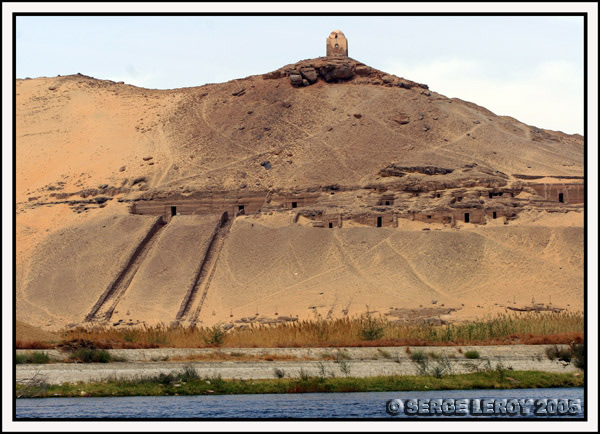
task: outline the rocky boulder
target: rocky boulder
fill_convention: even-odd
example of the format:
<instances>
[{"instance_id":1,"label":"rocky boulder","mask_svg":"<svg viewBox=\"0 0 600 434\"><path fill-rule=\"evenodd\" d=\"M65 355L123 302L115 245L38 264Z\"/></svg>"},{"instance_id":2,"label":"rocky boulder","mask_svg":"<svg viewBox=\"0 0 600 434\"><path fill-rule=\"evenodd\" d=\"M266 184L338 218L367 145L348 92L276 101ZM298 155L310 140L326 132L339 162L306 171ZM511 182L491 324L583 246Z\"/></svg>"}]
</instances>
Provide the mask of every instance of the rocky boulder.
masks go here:
<instances>
[{"instance_id":1,"label":"rocky boulder","mask_svg":"<svg viewBox=\"0 0 600 434\"><path fill-rule=\"evenodd\" d=\"M290 74L290 81L292 85L297 86L302 85L303 83L303 79L301 75L297 74Z\"/></svg>"},{"instance_id":2,"label":"rocky boulder","mask_svg":"<svg viewBox=\"0 0 600 434\"><path fill-rule=\"evenodd\" d=\"M327 63L319 68L319 72L325 81L330 82L335 80L344 79L350 79L355 75L355 71L354 66L349 63Z\"/></svg>"},{"instance_id":3,"label":"rocky boulder","mask_svg":"<svg viewBox=\"0 0 600 434\"><path fill-rule=\"evenodd\" d=\"M368 76L371 74L372 70L371 68L365 65L358 65L357 67L356 65L355 71L356 75L363 76Z\"/></svg>"},{"instance_id":4,"label":"rocky boulder","mask_svg":"<svg viewBox=\"0 0 600 434\"><path fill-rule=\"evenodd\" d=\"M318 74L315 68L309 67L311 68L304 68L300 69L300 72L303 78L307 80L311 84L315 83L316 82L318 78Z\"/></svg>"}]
</instances>

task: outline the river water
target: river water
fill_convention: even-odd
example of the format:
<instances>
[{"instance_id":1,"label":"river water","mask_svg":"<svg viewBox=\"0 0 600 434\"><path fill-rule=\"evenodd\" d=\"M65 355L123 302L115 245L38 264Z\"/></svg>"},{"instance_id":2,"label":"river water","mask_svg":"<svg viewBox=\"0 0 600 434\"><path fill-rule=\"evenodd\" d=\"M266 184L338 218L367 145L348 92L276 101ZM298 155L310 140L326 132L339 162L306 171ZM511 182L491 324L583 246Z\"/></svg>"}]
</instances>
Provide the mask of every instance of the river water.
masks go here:
<instances>
[{"instance_id":1,"label":"river water","mask_svg":"<svg viewBox=\"0 0 600 434\"><path fill-rule=\"evenodd\" d=\"M79 419L83 418L104 419L238 419L323 419L422 418L457 417L452 415L420 416L408 415L403 411L393 417L386 412L386 402L397 398L405 404L407 399L420 400L426 403L431 400L442 400L448 402L452 400L469 399L469 412L457 415L462 418L481 417L470 413L475 409L481 409L481 404L471 408L475 399L494 399L499 402L503 399L551 399L573 403L580 399L581 410L571 415L535 415L534 408L543 406L527 400L528 414L485 415L488 417L498 417L503 419L528 418L538 419L551 417L574 419L583 418L584 398L583 388L551 388L547 389L481 390L408 392L315 393L297 394L230 395L142 397L64 398L20 399L16 401L16 414L18 419Z\"/></svg>"}]
</instances>

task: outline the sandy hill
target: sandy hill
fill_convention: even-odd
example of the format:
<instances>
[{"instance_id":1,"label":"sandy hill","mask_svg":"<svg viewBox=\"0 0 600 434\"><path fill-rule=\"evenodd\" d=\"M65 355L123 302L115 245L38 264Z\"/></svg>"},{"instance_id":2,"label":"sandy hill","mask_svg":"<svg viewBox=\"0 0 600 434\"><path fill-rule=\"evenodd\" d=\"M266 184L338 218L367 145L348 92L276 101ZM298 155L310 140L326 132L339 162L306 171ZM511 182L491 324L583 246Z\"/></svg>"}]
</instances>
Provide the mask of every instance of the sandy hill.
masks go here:
<instances>
[{"instance_id":1,"label":"sandy hill","mask_svg":"<svg viewBox=\"0 0 600 434\"><path fill-rule=\"evenodd\" d=\"M175 90L151 90L80 75L16 80L17 317L22 321L52 329L94 320L122 325L161 322L245 324L254 321L358 314L369 308L401 319L401 309L437 308L443 318L472 317L534 300L576 310L583 306L583 137L533 127L459 99L445 97L422 84L381 72L350 58L323 57L299 62L269 73L223 83Z\"/></svg>"}]
</instances>

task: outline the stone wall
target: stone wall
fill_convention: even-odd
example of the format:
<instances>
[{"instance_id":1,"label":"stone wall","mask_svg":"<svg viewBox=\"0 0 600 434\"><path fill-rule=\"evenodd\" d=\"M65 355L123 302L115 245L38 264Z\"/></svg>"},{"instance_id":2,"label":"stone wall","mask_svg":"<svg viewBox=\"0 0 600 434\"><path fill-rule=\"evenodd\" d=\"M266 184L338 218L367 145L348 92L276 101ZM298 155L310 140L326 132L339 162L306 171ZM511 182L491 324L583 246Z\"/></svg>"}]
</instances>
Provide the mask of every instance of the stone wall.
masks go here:
<instances>
[{"instance_id":1,"label":"stone wall","mask_svg":"<svg viewBox=\"0 0 600 434\"><path fill-rule=\"evenodd\" d=\"M149 215L161 215L167 223L173 215L203 215L227 213L231 217L242 214L253 214L263 211L300 208L314 204L319 197L320 193L293 193L272 195L267 192L259 192L244 195L232 193L208 195L201 197L188 199L179 197L137 201L132 204L130 210L132 214Z\"/></svg>"},{"instance_id":2,"label":"stone wall","mask_svg":"<svg viewBox=\"0 0 600 434\"><path fill-rule=\"evenodd\" d=\"M563 202L571 204L583 204L585 200L585 196L584 185L579 183L554 183L550 184L542 183L532 183L527 185L536 191L534 192L546 200L559 202L559 194L563 193Z\"/></svg>"}]
</instances>

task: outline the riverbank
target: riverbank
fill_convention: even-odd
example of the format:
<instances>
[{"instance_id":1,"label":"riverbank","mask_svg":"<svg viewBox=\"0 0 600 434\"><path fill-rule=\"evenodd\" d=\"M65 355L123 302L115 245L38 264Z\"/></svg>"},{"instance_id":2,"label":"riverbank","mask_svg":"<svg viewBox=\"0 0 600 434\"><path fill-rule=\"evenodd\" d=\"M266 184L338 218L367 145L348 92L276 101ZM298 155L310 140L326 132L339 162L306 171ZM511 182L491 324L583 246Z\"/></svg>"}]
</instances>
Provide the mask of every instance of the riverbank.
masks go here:
<instances>
[{"instance_id":1,"label":"riverbank","mask_svg":"<svg viewBox=\"0 0 600 434\"><path fill-rule=\"evenodd\" d=\"M264 380L225 380L218 376L208 377L199 377L195 371L187 369L180 372L130 380L115 379L99 382L54 385L42 384L17 386L17 397L24 398L39 397L112 397L135 396L173 396L196 395L316 393L366 392L448 390L493 389L518 389L572 387L584 387L584 375L579 373L553 373L534 371L512 371L500 366L493 369L468 374L403 376L397 375L360 378L356 377L328 377L329 372L325 371L321 375L311 376L305 373L299 378L283 378Z\"/></svg>"},{"instance_id":2,"label":"riverbank","mask_svg":"<svg viewBox=\"0 0 600 434\"><path fill-rule=\"evenodd\" d=\"M518 345L512 346L341 348L278 348L105 350L107 363L84 363L68 362L70 353L51 350L45 353L50 363L16 365L17 396L121 396L184 393L291 393L295 391L369 391L406 390L434 388L450 389L526 387L577 387L583 384L583 375L574 362L548 357L559 347L547 345ZM214 379L223 387L219 391L212 386ZM18 350L17 354L22 357L27 351Z\"/></svg>"},{"instance_id":3,"label":"riverbank","mask_svg":"<svg viewBox=\"0 0 600 434\"><path fill-rule=\"evenodd\" d=\"M492 369L499 366L516 371L537 371L559 373L574 373L578 371L573 362L548 358L547 352L555 346L541 345L516 345L509 346L417 347L341 348L267 348L209 349L155 349L133 350L106 350L112 359L122 361L113 363L66 363L70 353L53 350L44 351L54 363L44 364L21 364L16 366L16 381L24 382L35 376L42 379L48 384L107 381L116 378L123 380L132 380L143 377L152 377L178 372L189 366L201 377L220 377L224 379L251 380L274 379L278 374L288 378L299 378L303 373L313 376L319 375L324 371L330 376L374 377L399 375L403 376L416 375L425 372L441 371L445 373L464 374ZM28 354L23 350L18 350L17 355Z\"/></svg>"}]
</instances>

